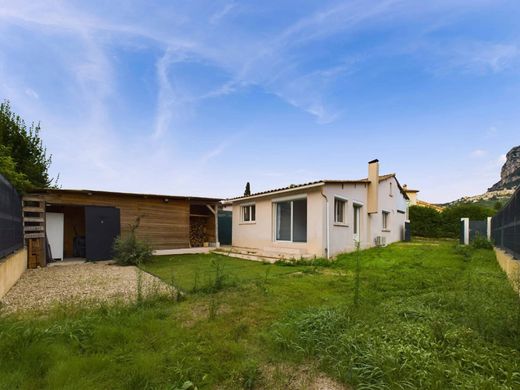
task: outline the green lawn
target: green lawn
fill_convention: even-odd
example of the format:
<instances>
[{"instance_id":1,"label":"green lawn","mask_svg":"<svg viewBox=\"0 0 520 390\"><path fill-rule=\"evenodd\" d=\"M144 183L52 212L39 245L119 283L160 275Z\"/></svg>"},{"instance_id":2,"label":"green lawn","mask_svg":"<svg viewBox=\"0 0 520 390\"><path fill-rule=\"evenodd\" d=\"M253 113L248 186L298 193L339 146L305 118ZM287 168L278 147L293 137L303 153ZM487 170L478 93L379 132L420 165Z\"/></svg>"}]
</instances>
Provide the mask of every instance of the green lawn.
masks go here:
<instances>
[{"instance_id":1,"label":"green lawn","mask_svg":"<svg viewBox=\"0 0 520 390\"><path fill-rule=\"evenodd\" d=\"M152 261L144 266L143 269L175 285L185 292L193 292L210 288L215 281L217 274L222 276L227 286L238 285L248 282L268 279L272 277L279 277L300 271L308 271L310 267L306 266L295 267L273 266L271 264L241 259L213 254L215 255L192 255L160 256L154 257Z\"/></svg>"},{"instance_id":2,"label":"green lawn","mask_svg":"<svg viewBox=\"0 0 520 390\"><path fill-rule=\"evenodd\" d=\"M213 255L166 256L156 258L143 268L183 290L186 298L178 303L156 298L128 306L110 306L99 308L65 307L46 315L3 316L0 320L0 388L20 388L146 388L177 389L188 381L199 388L298 388L298 376L318 375L318 371L339 382L358 388L448 388L509 389L520 388L520 301L497 265L492 251L456 247L455 241L416 241L344 255L327 267L320 260L309 266L271 265Z\"/></svg>"}]
</instances>

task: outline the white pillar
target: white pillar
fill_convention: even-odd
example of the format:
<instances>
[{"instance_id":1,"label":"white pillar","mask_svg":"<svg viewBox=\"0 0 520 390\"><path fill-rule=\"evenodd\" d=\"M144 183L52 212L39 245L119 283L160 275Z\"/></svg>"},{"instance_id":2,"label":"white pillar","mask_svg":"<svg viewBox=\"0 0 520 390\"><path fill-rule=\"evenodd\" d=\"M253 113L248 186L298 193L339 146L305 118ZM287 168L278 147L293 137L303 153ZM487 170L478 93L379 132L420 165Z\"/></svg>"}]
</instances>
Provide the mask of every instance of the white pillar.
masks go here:
<instances>
[{"instance_id":1,"label":"white pillar","mask_svg":"<svg viewBox=\"0 0 520 390\"><path fill-rule=\"evenodd\" d=\"M487 217L487 236L488 240L491 240L491 223L492 217Z\"/></svg>"},{"instance_id":2,"label":"white pillar","mask_svg":"<svg viewBox=\"0 0 520 390\"><path fill-rule=\"evenodd\" d=\"M461 222L462 220L464 223L463 240L463 244L465 245L469 245L469 218L461 218Z\"/></svg>"},{"instance_id":3,"label":"white pillar","mask_svg":"<svg viewBox=\"0 0 520 390\"><path fill-rule=\"evenodd\" d=\"M220 247L219 237L218 220L218 215L219 207L217 203L215 206L215 228L215 247L218 248Z\"/></svg>"}]
</instances>

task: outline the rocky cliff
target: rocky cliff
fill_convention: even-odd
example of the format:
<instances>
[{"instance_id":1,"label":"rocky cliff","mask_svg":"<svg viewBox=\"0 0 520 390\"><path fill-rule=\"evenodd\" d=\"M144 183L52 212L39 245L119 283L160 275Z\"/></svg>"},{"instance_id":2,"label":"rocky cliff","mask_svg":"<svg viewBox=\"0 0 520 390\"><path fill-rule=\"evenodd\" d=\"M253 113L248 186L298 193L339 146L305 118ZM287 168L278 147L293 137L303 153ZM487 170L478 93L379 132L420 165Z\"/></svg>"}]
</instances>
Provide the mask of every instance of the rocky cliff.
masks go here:
<instances>
[{"instance_id":1,"label":"rocky cliff","mask_svg":"<svg viewBox=\"0 0 520 390\"><path fill-rule=\"evenodd\" d=\"M506 154L506 161L501 170L501 180L488 189L486 193L480 195L470 196L466 196L451 202L440 205L442 206L446 206L463 203L470 203L477 204L488 207L494 207L497 202L506 203L514 192L516 188L520 186L520 146L515 146Z\"/></svg>"},{"instance_id":2,"label":"rocky cliff","mask_svg":"<svg viewBox=\"0 0 520 390\"><path fill-rule=\"evenodd\" d=\"M506 161L501 170L501 180L488 189L488 193L489 192L504 190L509 190L514 189L520 185L520 146L516 146L509 151L506 156Z\"/></svg>"}]
</instances>

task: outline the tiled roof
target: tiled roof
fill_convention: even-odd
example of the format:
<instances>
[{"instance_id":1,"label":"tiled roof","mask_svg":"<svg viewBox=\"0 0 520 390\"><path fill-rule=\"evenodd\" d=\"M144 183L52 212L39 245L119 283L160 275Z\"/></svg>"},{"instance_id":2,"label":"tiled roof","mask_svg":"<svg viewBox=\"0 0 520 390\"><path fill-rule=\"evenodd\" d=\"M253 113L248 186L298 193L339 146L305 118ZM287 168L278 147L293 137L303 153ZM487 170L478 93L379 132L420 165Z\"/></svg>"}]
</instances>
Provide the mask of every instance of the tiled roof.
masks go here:
<instances>
[{"instance_id":1,"label":"tiled roof","mask_svg":"<svg viewBox=\"0 0 520 390\"><path fill-rule=\"evenodd\" d=\"M300 184L295 184L285 187L254 193L248 196L243 196L227 199L225 201L230 202L238 200L244 200L246 199L283 191L302 189L306 187L312 187L327 184L364 184L369 183L368 178L365 178L357 180L335 180L327 179L321 180ZM380 182L395 176L395 173L390 173L392 174L380 175L379 178Z\"/></svg>"}]
</instances>

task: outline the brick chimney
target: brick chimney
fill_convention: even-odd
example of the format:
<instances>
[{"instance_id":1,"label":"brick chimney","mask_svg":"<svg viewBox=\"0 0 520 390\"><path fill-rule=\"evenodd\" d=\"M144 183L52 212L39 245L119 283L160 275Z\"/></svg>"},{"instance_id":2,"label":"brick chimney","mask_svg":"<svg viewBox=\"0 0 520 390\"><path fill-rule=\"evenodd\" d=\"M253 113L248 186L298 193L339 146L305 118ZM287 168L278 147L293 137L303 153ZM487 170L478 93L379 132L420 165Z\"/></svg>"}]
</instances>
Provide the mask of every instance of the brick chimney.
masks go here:
<instances>
[{"instance_id":1,"label":"brick chimney","mask_svg":"<svg viewBox=\"0 0 520 390\"><path fill-rule=\"evenodd\" d=\"M367 213L378 213L378 202L379 180L379 160L375 159L368 163L368 179L369 181L367 193Z\"/></svg>"}]
</instances>

